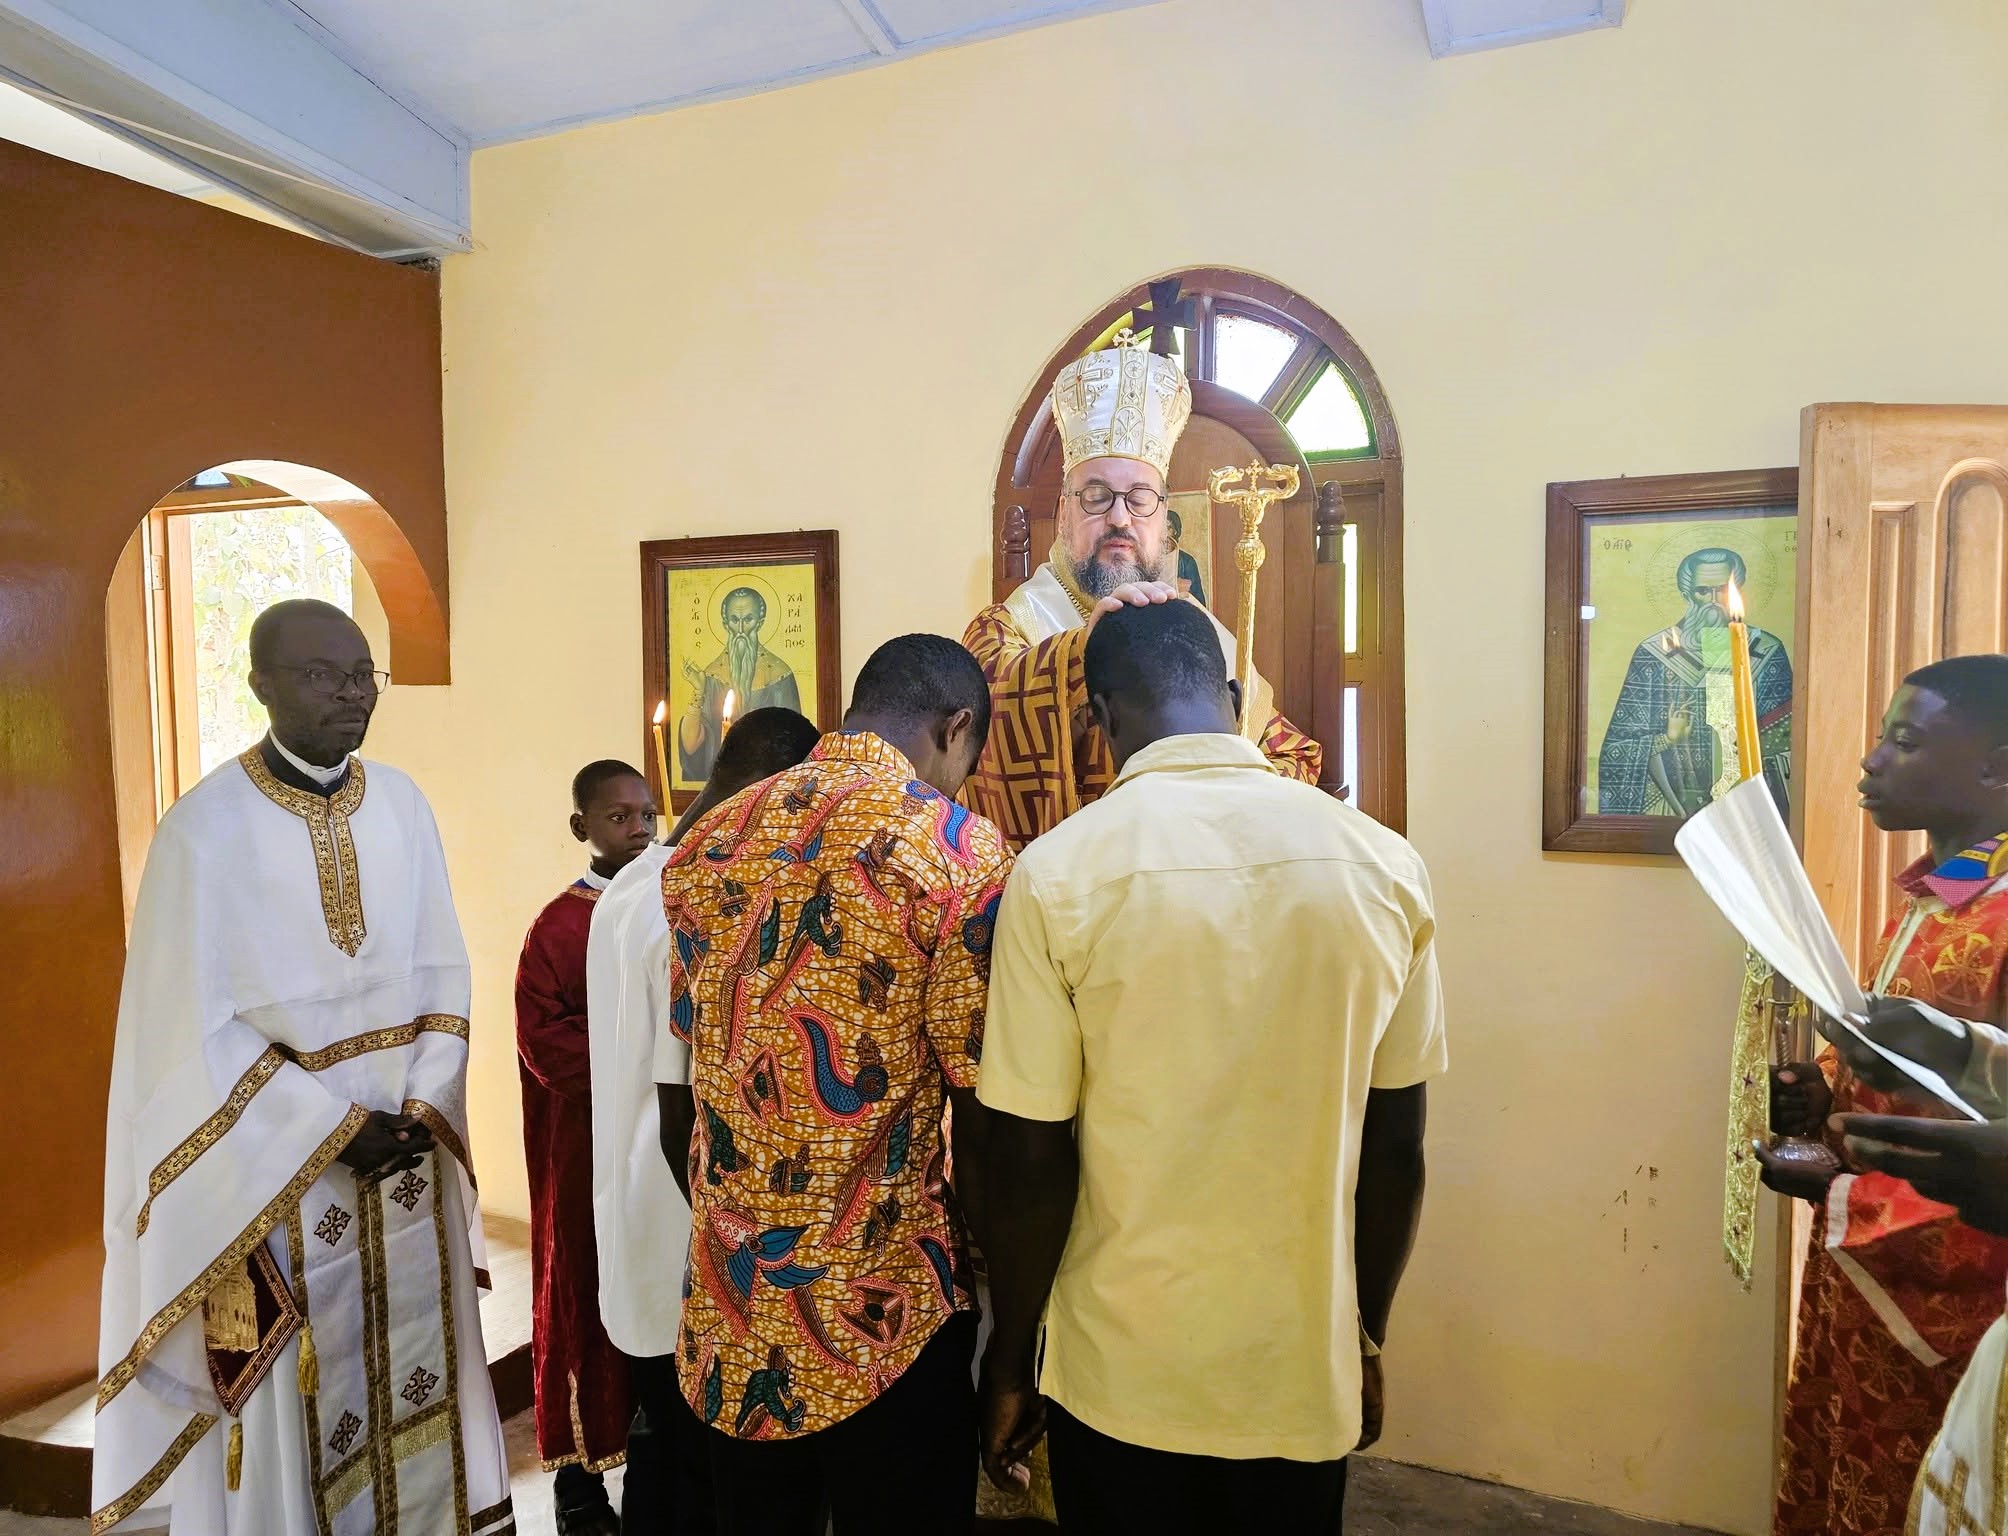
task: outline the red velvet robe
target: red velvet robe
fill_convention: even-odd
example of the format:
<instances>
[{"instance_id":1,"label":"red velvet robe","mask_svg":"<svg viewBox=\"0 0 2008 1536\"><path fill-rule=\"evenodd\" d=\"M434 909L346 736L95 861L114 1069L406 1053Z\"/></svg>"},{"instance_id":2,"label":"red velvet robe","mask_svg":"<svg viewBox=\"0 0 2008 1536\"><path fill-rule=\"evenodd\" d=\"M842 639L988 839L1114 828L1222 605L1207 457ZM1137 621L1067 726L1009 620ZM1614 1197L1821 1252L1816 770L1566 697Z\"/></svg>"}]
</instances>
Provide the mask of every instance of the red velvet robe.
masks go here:
<instances>
[{"instance_id":1,"label":"red velvet robe","mask_svg":"<svg viewBox=\"0 0 2008 1536\"><path fill-rule=\"evenodd\" d=\"M622 1463L634 1407L628 1359L609 1341L598 1314L592 1175L592 1137L586 991L586 949L589 923L599 891L582 880L562 891L539 915L526 937L516 983L517 1030L532 1227L533 1355L537 1441L546 1471L578 1461L594 1472Z\"/></svg>"},{"instance_id":2,"label":"red velvet robe","mask_svg":"<svg viewBox=\"0 0 2008 1536\"><path fill-rule=\"evenodd\" d=\"M1814 1226L1800 1301L1797 1355L1787 1398L1774 1536L1902 1536L1918 1469L1971 1353L2000 1312L2008 1267L2008 1241L1965 1226L1952 1208L1929 1201L1895 1176L1866 1170L1839 1184ZM2008 891L1971 896L1955 905L1932 902L1923 861L1899 878L1913 910L1926 902L1928 914L1882 989L1892 997L1916 997L1960 1017L1998 1023L2008 1016ZM1820 1058L1835 1091L1834 1112L1919 1113L1919 1108L1858 1083L1829 1047ZM1904 923L1900 912L1882 935L1874 977Z\"/></svg>"}]
</instances>

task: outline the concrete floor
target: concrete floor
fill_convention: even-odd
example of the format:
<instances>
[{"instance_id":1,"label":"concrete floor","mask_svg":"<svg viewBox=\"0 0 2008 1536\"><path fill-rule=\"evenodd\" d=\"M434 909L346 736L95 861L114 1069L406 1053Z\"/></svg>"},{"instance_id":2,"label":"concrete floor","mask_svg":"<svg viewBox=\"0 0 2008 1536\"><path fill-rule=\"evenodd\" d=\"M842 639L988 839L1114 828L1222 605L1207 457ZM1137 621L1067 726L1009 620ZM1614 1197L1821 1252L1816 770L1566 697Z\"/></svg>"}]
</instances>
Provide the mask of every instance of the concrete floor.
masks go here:
<instances>
[{"instance_id":1,"label":"concrete floor","mask_svg":"<svg viewBox=\"0 0 2008 1536\"><path fill-rule=\"evenodd\" d=\"M1636 1519L1588 1505L1534 1495L1520 1490L1370 1458L1356 1460L1349 1479L1345 1536L1526 1536L1709 1536L1692 1528Z\"/></svg>"},{"instance_id":2,"label":"concrete floor","mask_svg":"<svg viewBox=\"0 0 2008 1536\"><path fill-rule=\"evenodd\" d=\"M1707 1536L1691 1529L1640 1520L1577 1504L1398 1464L1362 1458L1353 1468L1345 1536ZM548 1536L553 1528L548 1477L539 1470L527 1413L507 1425L520 1536ZM0 1536L87 1536L88 1521L36 1519L0 1512ZM618 1472L609 1479L618 1500Z\"/></svg>"}]
</instances>

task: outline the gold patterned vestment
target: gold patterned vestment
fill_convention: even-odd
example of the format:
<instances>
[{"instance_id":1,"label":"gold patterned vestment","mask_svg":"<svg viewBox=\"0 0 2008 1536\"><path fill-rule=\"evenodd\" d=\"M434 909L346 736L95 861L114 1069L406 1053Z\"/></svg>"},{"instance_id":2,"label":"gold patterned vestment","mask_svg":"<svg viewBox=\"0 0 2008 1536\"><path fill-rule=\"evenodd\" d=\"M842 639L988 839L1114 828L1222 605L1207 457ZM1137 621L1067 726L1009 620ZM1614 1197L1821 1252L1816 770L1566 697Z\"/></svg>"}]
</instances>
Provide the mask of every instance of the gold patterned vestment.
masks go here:
<instances>
[{"instance_id":1,"label":"gold patterned vestment","mask_svg":"<svg viewBox=\"0 0 2008 1536\"><path fill-rule=\"evenodd\" d=\"M1115 776L1109 746L1089 717L1083 663L1089 602L1051 561L1005 601L982 609L962 637L990 681L993 717L986 749L964 788L964 801L1002 829L1015 852L1106 791ZM1323 747L1275 710L1268 686L1260 681L1247 707L1260 712L1266 722L1258 742L1267 758L1284 776L1315 785L1322 766ZM1228 671L1233 672L1232 636L1220 631Z\"/></svg>"},{"instance_id":2,"label":"gold patterned vestment","mask_svg":"<svg viewBox=\"0 0 2008 1536\"><path fill-rule=\"evenodd\" d=\"M122 991L108 1117L100 1358L92 1489L93 1531L158 1525L225 1536L328 1536L328 1532L418 1530L499 1536L513 1530L504 1453L479 1329L480 1236L467 1153L465 1095L470 978L432 815L414 784L397 770L354 762L326 788L289 765L269 742L212 772L162 817L138 896ZM410 1170L365 1180L337 1159L373 1109L414 1115L432 1129L437 1147Z\"/></svg>"}]
</instances>

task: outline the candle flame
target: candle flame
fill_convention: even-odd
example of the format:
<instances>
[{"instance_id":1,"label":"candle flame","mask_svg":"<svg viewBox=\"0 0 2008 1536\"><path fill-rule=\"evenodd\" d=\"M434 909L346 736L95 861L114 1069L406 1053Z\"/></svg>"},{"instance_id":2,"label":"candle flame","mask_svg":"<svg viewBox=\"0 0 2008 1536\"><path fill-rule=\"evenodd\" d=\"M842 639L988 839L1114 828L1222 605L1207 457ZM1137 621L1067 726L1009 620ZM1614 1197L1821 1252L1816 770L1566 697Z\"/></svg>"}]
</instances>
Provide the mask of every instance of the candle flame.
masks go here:
<instances>
[{"instance_id":1,"label":"candle flame","mask_svg":"<svg viewBox=\"0 0 2008 1536\"><path fill-rule=\"evenodd\" d=\"M1725 586L1725 611L1732 622L1743 622L1745 618L1745 609L1743 596L1736 581L1732 577Z\"/></svg>"},{"instance_id":2,"label":"candle flame","mask_svg":"<svg viewBox=\"0 0 2008 1536\"><path fill-rule=\"evenodd\" d=\"M729 727L733 718L736 696L735 691L728 689L722 704L722 723Z\"/></svg>"},{"instance_id":3,"label":"candle flame","mask_svg":"<svg viewBox=\"0 0 2008 1536\"><path fill-rule=\"evenodd\" d=\"M652 717L652 724L659 727L665 722L667 714L667 707L666 700L660 700L654 710Z\"/></svg>"}]
</instances>

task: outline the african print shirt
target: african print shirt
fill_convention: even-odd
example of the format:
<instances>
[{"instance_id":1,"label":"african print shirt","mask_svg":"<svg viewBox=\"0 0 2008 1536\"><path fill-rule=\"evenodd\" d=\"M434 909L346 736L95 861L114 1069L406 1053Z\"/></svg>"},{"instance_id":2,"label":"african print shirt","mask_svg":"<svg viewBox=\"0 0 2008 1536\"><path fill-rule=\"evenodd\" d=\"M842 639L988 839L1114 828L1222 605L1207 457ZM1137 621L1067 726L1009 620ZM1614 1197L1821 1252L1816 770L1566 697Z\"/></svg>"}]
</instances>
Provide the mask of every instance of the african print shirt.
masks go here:
<instances>
[{"instance_id":1,"label":"african print shirt","mask_svg":"<svg viewBox=\"0 0 2008 1536\"><path fill-rule=\"evenodd\" d=\"M952 1313L972 1307L963 1237L946 1200L945 1086L974 1087L981 1049L992 929L1011 858L996 828L920 781L907 758L874 734L826 734L806 762L730 800L689 832L666 865L662 886L671 933L671 1028L690 1042L697 1119L690 1160L694 1223L677 1364L684 1392L704 1423L741 1438L790 1437L826 1428L868 1405L899 1376Z\"/></svg>"}]
</instances>

